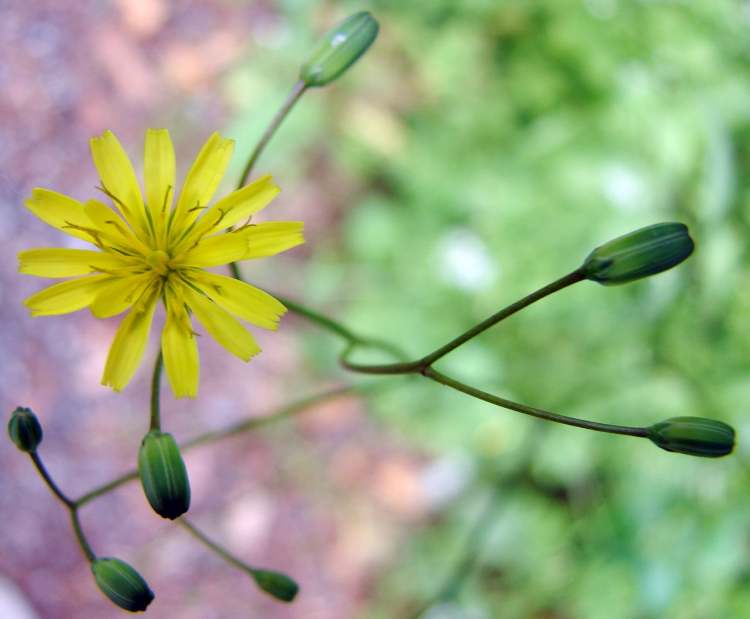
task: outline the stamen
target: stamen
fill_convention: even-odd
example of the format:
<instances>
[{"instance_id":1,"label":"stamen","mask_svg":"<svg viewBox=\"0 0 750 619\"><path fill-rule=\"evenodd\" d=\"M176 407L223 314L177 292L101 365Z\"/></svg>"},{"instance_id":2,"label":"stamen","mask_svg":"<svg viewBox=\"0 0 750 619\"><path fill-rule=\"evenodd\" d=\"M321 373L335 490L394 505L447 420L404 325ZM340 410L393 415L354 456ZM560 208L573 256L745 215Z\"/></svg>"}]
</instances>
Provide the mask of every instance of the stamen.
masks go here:
<instances>
[{"instance_id":1,"label":"stamen","mask_svg":"<svg viewBox=\"0 0 750 619\"><path fill-rule=\"evenodd\" d=\"M125 236L128 236L129 232L121 223L116 220L105 220L105 222L104 223L112 225L122 234Z\"/></svg>"},{"instance_id":2,"label":"stamen","mask_svg":"<svg viewBox=\"0 0 750 619\"><path fill-rule=\"evenodd\" d=\"M67 220L65 220L65 225L61 228L66 228L78 230L90 235L94 240L94 244L100 248L104 250L104 246L100 239L98 231L92 228L90 228L71 223Z\"/></svg>"},{"instance_id":3,"label":"stamen","mask_svg":"<svg viewBox=\"0 0 750 619\"><path fill-rule=\"evenodd\" d=\"M188 212L191 212L204 209L206 208L205 206L201 206L199 202L197 201L196 200L196 205L188 210Z\"/></svg>"},{"instance_id":4,"label":"stamen","mask_svg":"<svg viewBox=\"0 0 750 619\"><path fill-rule=\"evenodd\" d=\"M119 205L124 212L128 212L128 207L116 196L110 191L106 187L102 181L102 186L96 186L95 188L101 191L106 195L118 205Z\"/></svg>"},{"instance_id":5,"label":"stamen","mask_svg":"<svg viewBox=\"0 0 750 619\"><path fill-rule=\"evenodd\" d=\"M161 211L162 217L166 211L169 198L173 188L172 185L168 185L165 194Z\"/></svg>"}]
</instances>

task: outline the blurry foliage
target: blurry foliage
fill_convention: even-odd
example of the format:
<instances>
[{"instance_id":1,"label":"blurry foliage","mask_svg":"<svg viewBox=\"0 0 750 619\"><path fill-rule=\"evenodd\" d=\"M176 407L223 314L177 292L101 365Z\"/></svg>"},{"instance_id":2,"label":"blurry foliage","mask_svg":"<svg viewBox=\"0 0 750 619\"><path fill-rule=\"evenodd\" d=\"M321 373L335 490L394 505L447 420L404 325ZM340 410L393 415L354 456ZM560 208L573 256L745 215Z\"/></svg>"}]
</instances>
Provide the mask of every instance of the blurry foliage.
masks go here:
<instances>
[{"instance_id":1,"label":"blurry foliage","mask_svg":"<svg viewBox=\"0 0 750 619\"><path fill-rule=\"evenodd\" d=\"M337 207L337 220L316 224L315 213L303 212L310 224L309 263L290 283L309 304L330 311L352 328L400 343L411 354L424 354L511 301L575 267L595 245L630 230L662 220L686 221L698 245L695 257L672 273L614 289L583 282L510 320L437 364L461 379L518 400L576 416L642 426L677 414L713 417L736 425L741 439L737 454L721 461L706 461L662 452L645 442L554 426L538 436L539 423L415 379L372 400L373 411L397 433L433 454L456 453L473 461L474 478L450 505L437 508L428 526L416 529L393 564L384 566L367 618L407 616L439 588L461 553L463 539L497 483L503 491L477 551L475 568L447 607L433 607L428 617L704 619L750 616L747 450L741 440L747 431L750 271L747 247L750 150L750 5L731 1L520 0L386 0L365 4L381 22L381 38L361 64L331 89L309 92L260 166L277 174L286 191L304 204L305 178L314 177ZM263 63L239 67L226 83L238 108L232 134L249 145L280 102L312 35L362 3L311 3L289 0L281 4L289 21ZM334 366L339 343L310 329L307 348L321 376ZM531 434L536 454L524 476L514 472Z\"/></svg>"}]
</instances>

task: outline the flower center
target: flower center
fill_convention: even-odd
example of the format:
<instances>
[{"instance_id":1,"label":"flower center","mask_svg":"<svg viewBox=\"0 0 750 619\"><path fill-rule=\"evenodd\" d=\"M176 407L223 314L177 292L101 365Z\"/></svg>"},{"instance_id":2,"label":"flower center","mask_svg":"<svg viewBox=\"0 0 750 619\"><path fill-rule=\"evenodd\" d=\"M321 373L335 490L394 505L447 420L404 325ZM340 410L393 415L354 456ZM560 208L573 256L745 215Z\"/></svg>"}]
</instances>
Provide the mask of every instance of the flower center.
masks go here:
<instances>
[{"instance_id":1,"label":"flower center","mask_svg":"<svg viewBox=\"0 0 750 619\"><path fill-rule=\"evenodd\" d=\"M149 266L160 275L167 275L171 268L169 255L164 250L154 250L146 257L146 261Z\"/></svg>"}]
</instances>

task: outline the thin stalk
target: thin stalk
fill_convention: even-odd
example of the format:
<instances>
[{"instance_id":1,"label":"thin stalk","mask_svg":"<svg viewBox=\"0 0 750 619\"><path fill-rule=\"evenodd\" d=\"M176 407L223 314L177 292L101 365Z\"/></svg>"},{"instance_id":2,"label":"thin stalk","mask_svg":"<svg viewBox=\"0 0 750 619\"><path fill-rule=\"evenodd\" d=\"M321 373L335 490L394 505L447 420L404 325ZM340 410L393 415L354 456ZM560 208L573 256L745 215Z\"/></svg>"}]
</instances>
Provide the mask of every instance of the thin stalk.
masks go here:
<instances>
[{"instance_id":1,"label":"thin stalk","mask_svg":"<svg viewBox=\"0 0 750 619\"><path fill-rule=\"evenodd\" d=\"M368 385L356 386L351 385L329 390L292 403L283 407L273 414L255 417L239 422L217 431L203 433L181 444L181 449L186 451L200 445L231 437L267 425L289 418L324 401L354 392L356 390L360 392L380 387L380 385L372 384Z\"/></svg>"},{"instance_id":2,"label":"thin stalk","mask_svg":"<svg viewBox=\"0 0 750 619\"><path fill-rule=\"evenodd\" d=\"M353 385L336 388L293 402L270 414L241 421L221 430L205 432L180 444L180 449L184 452L198 446L227 438L292 417L309 409L319 403L355 392L360 393L385 388L386 384L372 383L371 384ZM117 478L93 489L80 497L73 503L76 507L80 507L112 491L125 484L138 478L138 470L132 470Z\"/></svg>"},{"instance_id":3,"label":"thin stalk","mask_svg":"<svg viewBox=\"0 0 750 619\"><path fill-rule=\"evenodd\" d=\"M237 189L243 187L247 182L254 166L260 156L268 143L291 110L306 90L308 86L302 80L298 80L294 85L290 93L281 107L274 117L254 149L244 168L239 181L237 185Z\"/></svg>"},{"instance_id":4,"label":"thin stalk","mask_svg":"<svg viewBox=\"0 0 750 619\"><path fill-rule=\"evenodd\" d=\"M132 470L127 473L122 475L119 477L93 489L80 497L75 502L77 507L81 507L91 501L110 492L127 483L139 478L138 470Z\"/></svg>"},{"instance_id":5,"label":"thin stalk","mask_svg":"<svg viewBox=\"0 0 750 619\"><path fill-rule=\"evenodd\" d=\"M550 295L585 279L583 271L579 268L504 308L480 323L425 357L421 361L422 367L428 367L466 342L526 307Z\"/></svg>"},{"instance_id":6,"label":"thin stalk","mask_svg":"<svg viewBox=\"0 0 750 619\"><path fill-rule=\"evenodd\" d=\"M499 311L421 359L410 362L377 365L352 363L349 358L356 346L352 343L344 350L340 357L340 362L343 367L351 371L372 374L395 374L422 373L434 363L476 336L528 306L585 278L580 268L543 287Z\"/></svg>"},{"instance_id":7,"label":"thin stalk","mask_svg":"<svg viewBox=\"0 0 750 619\"><path fill-rule=\"evenodd\" d=\"M97 558L83 532L79 517L78 508L73 506L70 510L71 521L74 532L78 542L84 554L89 562L92 562Z\"/></svg>"},{"instance_id":8,"label":"thin stalk","mask_svg":"<svg viewBox=\"0 0 750 619\"><path fill-rule=\"evenodd\" d=\"M471 396L495 405L545 420L595 431L599 432L647 438L648 434L648 429L644 427L637 427L614 425L569 417L511 401L467 385L435 370L431 367L424 370L424 376L434 381Z\"/></svg>"},{"instance_id":9,"label":"thin stalk","mask_svg":"<svg viewBox=\"0 0 750 619\"><path fill-rule=\"evenodd\" d=\"M72 526L78 543L87 559L90 562L94 561L96 557L82 529L78 513L78 504L67 497L51 477L37 452L31 452L29 455L36 469L51 491L66 507L70 513Z\"/></svg>"},{"instance_id":10,"label":"thin stalk","mask_svg":"<svg viewBox=\"0 0 750 619\"><path fill-rule=\"evenodd\" d=\"M216 553L226 561L236 567L252 574L258 570L233 555L227 550L209 538L189 521L184 516L175 521L184 528L199 541Z\"/></svg>"},{"instance_id":11,"label":"thin stalk","mask_svg":"<svg viewBox=\"0 0 750 619\"><path fill-rule=\"evenodd\" d=\"M348 370L359 373L383 375L401 375L421 372L423 368L421 359L404 362L384 364L360 364L349 361L349 356L362 344L358 341L350 341L339 356L339 362L341 366Z\"/></svg>"},{"instance_id":12,"label":"thin stalk","mask_svg":"<svg viewBox=\"0 0 750 619\"><path fill-rule=\"evenodd\" d=\"M160 430L161 426L160 419L160 386L163 367L163 356L160 348L155 361L151 384L150 409L150 430Z\"/></svg>"},{"instance_id":13,"label":"thin stalk","mask_svg":"<svg viewBox=\"0 0 750 619\"><path fill-rule=\"evenodd\" d=\"M75 507L75 503L65 495L50 476L40 457L36 451L29 454L38 472L54 495L71 510Z\"/></svg>"},{"instance_id":14,"label":"thin stalk","mask_svg":"<svg viewBox=\"0 0 750 619\"><path fill-rule=\"evenodd\" d=\"M291 311L342 338L350 342L360 342L362 339L346 327L322 314L290 299L279 295L273 294L277 299ZM240 279L242 276L234 275Z\"/></svg>"}]
</instances>

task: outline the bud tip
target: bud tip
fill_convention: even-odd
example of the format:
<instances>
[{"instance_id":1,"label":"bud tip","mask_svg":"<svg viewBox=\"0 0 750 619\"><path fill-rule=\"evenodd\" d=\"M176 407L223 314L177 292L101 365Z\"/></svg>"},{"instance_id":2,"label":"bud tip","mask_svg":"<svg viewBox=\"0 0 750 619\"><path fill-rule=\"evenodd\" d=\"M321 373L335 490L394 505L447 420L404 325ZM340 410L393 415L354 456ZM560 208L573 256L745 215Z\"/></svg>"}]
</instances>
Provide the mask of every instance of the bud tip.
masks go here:
<instances>
[{"instance_id":1,"label":"bud tip","mask_svg":"<svg viewBox=\"0 0 750 619\"><path fill-rule=\"evenodd\" d=\"M35 452L43 437L42 427L33 411L29 408L19 406L11 413L11 417L8 424L8 432L11 439L19 450L29 453Z\"/></svg>"}]
</instances>

